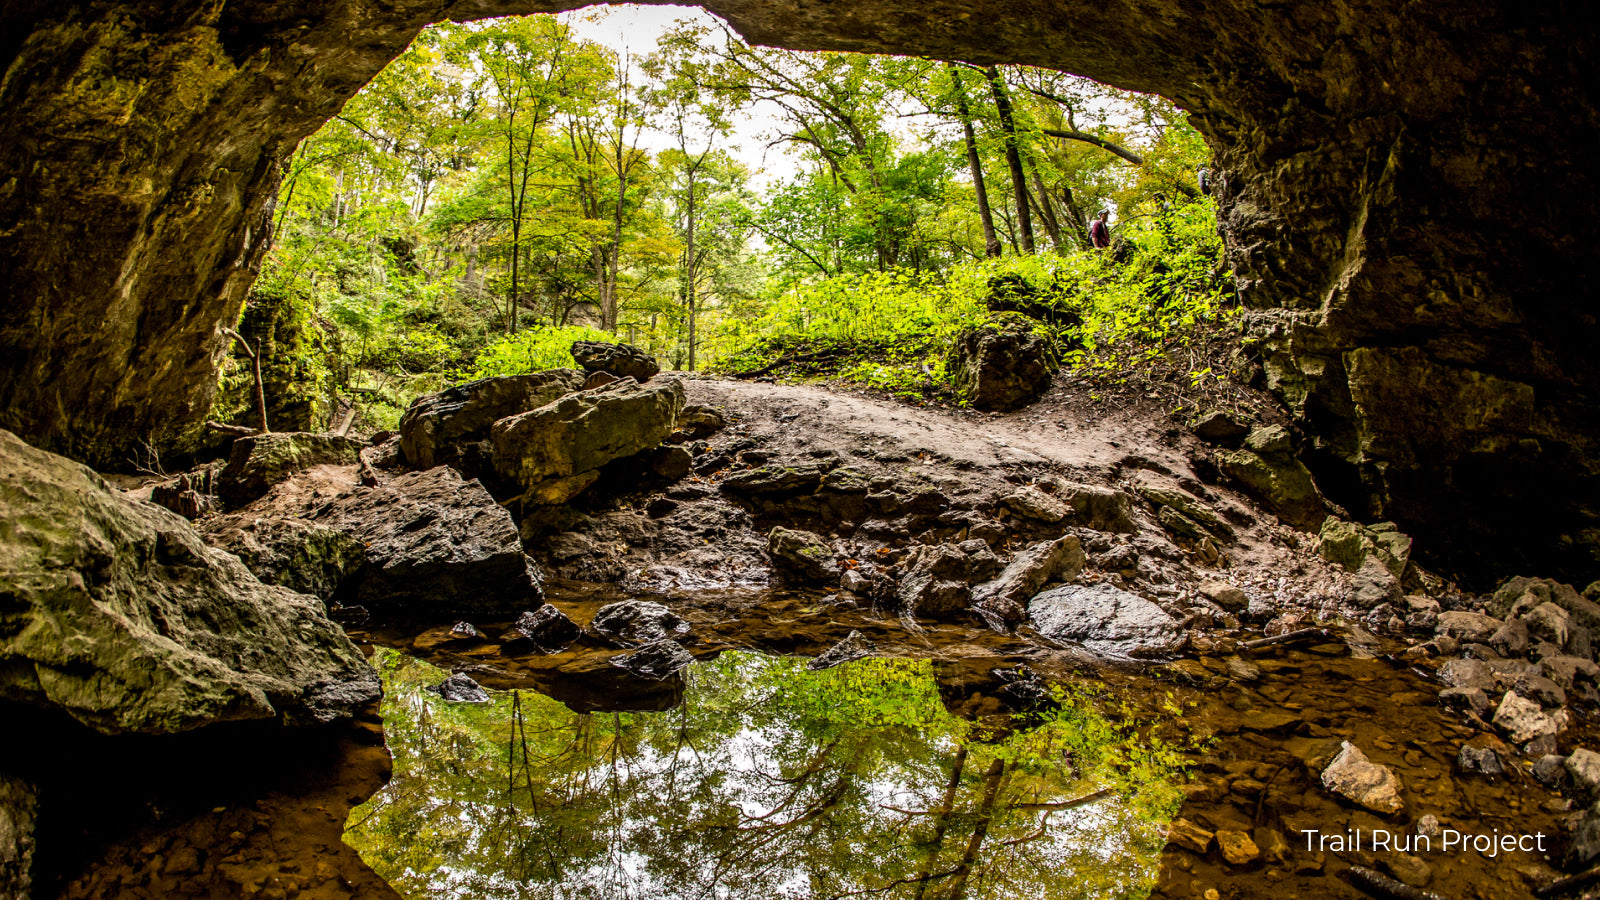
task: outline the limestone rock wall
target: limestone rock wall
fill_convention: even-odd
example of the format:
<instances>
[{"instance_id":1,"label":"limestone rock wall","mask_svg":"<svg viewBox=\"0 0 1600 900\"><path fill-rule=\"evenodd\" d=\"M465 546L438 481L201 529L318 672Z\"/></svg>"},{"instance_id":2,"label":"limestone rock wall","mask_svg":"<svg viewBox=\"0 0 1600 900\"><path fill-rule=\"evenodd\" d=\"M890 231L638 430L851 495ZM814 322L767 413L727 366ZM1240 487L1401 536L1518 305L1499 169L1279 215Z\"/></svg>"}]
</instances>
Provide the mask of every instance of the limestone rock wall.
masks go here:
<instances>
[{"instance_id":1,"label":"limestone rock wall","mask_svg":"<svg viewBox=\"0 0 1600 900\"><path fill-rule=\"evenodd\" d=\"M1593 281L1600 230L1594 28L1577 2L1342 0L1321 4L1223 0L1107 0L1096 5L1024 0L828 1L817 0L705 0L751 39L795 48L883 51L1051 66L1171 97L1186 108L1218 154L1222 225L1270 382L1318 441L1313 466L1329 495L1362 515L1394 519L1458 565L1575 573L1593 566L1600 541L1600 426ZM261 252L281 160L430 21L554 9L567 0L179 2L127 0L89 6L18 3L0 13L0 224L0 423L39 444L99 464L123 462L137 437L171 440L206 410L222 343L216 323L237 313Z\"/></svg>"}]
</instances>

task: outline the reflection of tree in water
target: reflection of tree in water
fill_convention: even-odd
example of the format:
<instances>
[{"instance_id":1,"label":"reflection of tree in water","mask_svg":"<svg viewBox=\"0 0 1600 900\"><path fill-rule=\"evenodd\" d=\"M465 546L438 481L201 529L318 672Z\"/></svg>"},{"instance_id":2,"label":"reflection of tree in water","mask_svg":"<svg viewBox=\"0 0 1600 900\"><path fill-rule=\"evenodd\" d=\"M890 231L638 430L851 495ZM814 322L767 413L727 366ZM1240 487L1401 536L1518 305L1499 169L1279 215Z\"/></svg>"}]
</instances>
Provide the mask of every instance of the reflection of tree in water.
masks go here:
<instances>
[{"instance_id":1,"label":"reflection of tree in water","mask_svg":"<svg viewBox=\"0 0 1600 900\"><path fill-rule=\"evenodd\" d=\"M385 728L396 766L392 783L353 813L345 839L403 894L410 897L936 898L1141 896L1152 877L1164 815L1171 810L1170 758L1077 702L1005 735L986 734L945 711L927 661L865 660L823 672L808 671L801 661L731 652L692 668L684 703L670 712L577 714L541 694L507 691L487 705L448 704L421 689L444 675L422 663L389 651L379 659L386 681Z\"/></svg>"}]
</instances>

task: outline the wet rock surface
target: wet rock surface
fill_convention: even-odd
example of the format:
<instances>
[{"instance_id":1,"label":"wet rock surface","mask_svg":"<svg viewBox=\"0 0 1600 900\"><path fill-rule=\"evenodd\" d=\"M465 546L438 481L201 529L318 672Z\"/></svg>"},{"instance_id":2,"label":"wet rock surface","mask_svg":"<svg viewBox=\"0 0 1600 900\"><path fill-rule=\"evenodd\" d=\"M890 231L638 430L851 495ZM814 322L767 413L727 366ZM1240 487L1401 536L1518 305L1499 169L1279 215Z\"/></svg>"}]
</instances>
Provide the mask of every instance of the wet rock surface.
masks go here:
<instances>
[{"instance_id":1,"label":"wet rock surface","mask_svg":"<svg viewBox=\"0 0 1600 900\"><path fill-rule=\"evenodd\" d=\"M1030 622L1040 633L1056 640L1077 641L1096 651L1117 657L1158 654L1175 649L1181 640L1175 621L1156 604L1121 589L1104 585L1088 586L1068 585L1047 591L1033 598L1029 606Z\"/></svg>"},{"instance_id":2,"label":"wet rock surface","mask_svg":"<svg viewBox=\"0 0 1600 900\"><path fill-rule=\"evenodd\" d=\"M524 553L517 530L509 515L476 480L469 481L445 466L402 475L382 485L346 494L311 512L312 521L346 533L365 547L364 563L341 589L340 600L372 609L411 606L508 611L535 605L542 597L538 570Z\"/></svg>"},{"instance_id":3,"label":"wet rock surface","mask_svg":"<svg viewBox=\"0 0 1600 900\"><path fill-rule=\"evenodd\" d=\"M690 628L689 623L662 604L650 601L636 601L630 600L609 604L598 609L589 627L597 634L622 646L637 646L656 643L687 633Z\"/></svg>"}]
</instances>

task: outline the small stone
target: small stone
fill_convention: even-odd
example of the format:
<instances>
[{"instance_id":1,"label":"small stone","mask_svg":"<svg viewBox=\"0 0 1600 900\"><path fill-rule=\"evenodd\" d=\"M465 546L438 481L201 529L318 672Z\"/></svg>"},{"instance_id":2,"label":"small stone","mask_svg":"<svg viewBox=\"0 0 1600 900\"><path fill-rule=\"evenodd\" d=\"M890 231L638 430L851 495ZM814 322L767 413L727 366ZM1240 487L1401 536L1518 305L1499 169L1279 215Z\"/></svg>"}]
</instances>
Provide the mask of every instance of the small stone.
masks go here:
<instances>
[{"instance_id":1,"label":"small stone","mask_svg":"<svg viewBox=\"0 0 1600 900\"><path fill-rule=\"evenodd\" d=\"M627 600L605 605L595 614L590 626L598 635L625 646L637 646L658 642L673 635L686 634L689 630L689 623L661 604L651 601Z\"/></svg>"},{"instance_id":2,"label":"small stone","mask_svg":"<svg viewBox=\"0 0 1600 900\"><path fill-rule=\"evenodd\" d=\"M1457 687L1447 689L1441 692L1439 696L1440 703L1447 708L1470 712L1480 716L1487 714L1492 704L1484 691L1478 688L1463 688Z\"/></svg>"},{"instance_id":3,"label":"small stone","mask_svg":"<svg viewBox=\"0 0 1600 900\"><path fill-rule=\"evenodd\" d=\"M858 631L852 630L845 638L808 663L808 668L814 670L828 669L872 655L876 652L873 643Z\"/></svg>"},{"instance_id":4,"label":"small stone","mask_svg":"<svg viewBox=\"0 0 1600 900\"><path fill-rule=\"evenodd\" d=\"M1563 766L1570 779L1577 796L1585 802L1589 801L1600 795L1600 755L1585 748L1577 748L1564 761Z\"/></svg>"},{"instance_id":5,"label":"small stone","mask_svg":"<svg viewBox=\"0 0 1600 900\"><path fill-rule=\"evenodd\" d=\"M580 636L581 630L571 619L553 605L546 603L534 611L521 613L514 626L515 631L527 637L544 653L556 652L565 647Z\"/></svg>"},{"instance_id":6,"label":"small stone","mask_svg":"<svg viewBox=\"0 0 1600 900\"><path fill-rule=\"evenodd\" d=\"M1433 873L1431 867L1424 860L1401 851L1381 857L1379 861L1380 867L1388 871L1388 873L1400 881L1415 888L1421 888L1430 881Z\"/></svg>"},{"instance_id":7,"label":"small stone","mask_svg":"<svg viewBox=\"0 0 1600 900\"><path fill-rule=\"evenodd\" d=\"M1442 827L1437 817L1431 813L1421 817L1417 823L1417 834L1432 839L1439 839L1442 834Z\"/></svg>"},{"instance_id":8,"label":"small stone","mask_svg":"<svg viewBox=\"0 0 1600 900\"><path fill-rule=\"evenodd\" d=\"M870 583L868 578L863 573L856 569L847 569L841 574L840 583L840 589L845 592L859 596L865 596L869 589Z\"/></svg>"},{"instance_id":9,"label":"small stone","mask_svg":"<svg viewBox=\"0 0 1600 900\"><path fill-rule=\"evenodd\" d=\"M1261 852L1248 833L1240 831L1223 830L1217 832L1215 836L1220 850L1226 861L1232 865L1245 865L1257 859Z\"/></svg>"},{"instance_id":10,"label":"small stone","mask_svg":"<svg viewBox=\"0 0 1600 900\"><path fill-rule=\"evenodd\" d=\"M1199 588L1201 594L1224 609L1233 612L1239 612L1249 607L1249 599L1243 590L1225 582L1213 580L1203 581Z\"/></svg>"},{"instance_id":11,"label":"small stone","mask_svg":"<svg viewBox=\"0 0 1600 900\"><path fill-rule=\"evenodd\" d=\"M1325 788L1371 810L1384 814L1393 814L1403 809L1404 804L1400 794L1402 786L1398 777L1387 767L1373 763L1353 744L1344 740L1339 753L1321 774L1321 782Z\"/></svg>"},{"instance_id":12,"label":"small stone","mask_svg":"<svg viewBox=\"0 0 1600 900\"><path fill-rule=\"evenodd\" d=\"M1532 768L1532 774L1535 779L1549 788L1558 789L1564 783L1566 776L1566 757L1553 754L1548 754L1541 757Z\"/></svg>"},{"instance_id":13,"label":"small stone","mask_svg":"<svg viewBox=\"0 0 1600 900\"><path fill-rule=\"evenodd\" d=\"M1496 753L1490 748L1465 745L1460 748L1456 762L1457 770L1467 774L1479 774L1491 777L1498 777L1506 773Z\"/></svg>"},{"instance_id":14,"label":"small stone","mask_svg":"<svg viewBox=\"0 0 1600 900\"><path fill-rule=\"evenodd\" d=\"M492 702L489 694L469 676L457 672L438 684L427 689L438 694L447 701L481 704Z\"/></svg>"}]
</instances>

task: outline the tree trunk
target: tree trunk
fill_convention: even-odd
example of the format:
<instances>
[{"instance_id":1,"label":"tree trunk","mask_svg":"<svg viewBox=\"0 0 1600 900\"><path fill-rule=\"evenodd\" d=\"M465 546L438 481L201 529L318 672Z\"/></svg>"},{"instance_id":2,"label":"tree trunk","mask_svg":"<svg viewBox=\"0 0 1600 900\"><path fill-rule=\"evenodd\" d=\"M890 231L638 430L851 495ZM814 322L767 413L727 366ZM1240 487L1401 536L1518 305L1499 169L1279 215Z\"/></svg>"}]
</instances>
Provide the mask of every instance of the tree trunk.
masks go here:
<instances>
[{"instance_id":1,"label":"tree trunk","mask_svg":"<svg viewBox=\"0 0 1600 900\"><path fill-rule=\"evenodd\" d=\"M1049 194L1039 174L1037 165L1030 162L1030 172L1034 187L1033 196L1038 206L1042 223L1057 254L1066 251L1059 222L1053 210Z\"/></svg>"},{"instance_id":2,"label":"tree trunk","mask_svg":"<svg viewBox=\"0 0 1600 900\"><path fill-rule=\"evenodd\" d=\"M954 96L961 122L970 173L973 180L977 205L984 236L986 257L997 257L1001 255L1002 247L996 233L969 107L960 76L960 68L953 63L946 62L952 80Z\"/></svg>"},{"instance_id":3,"label":"tree trunk","mask_svg":"<svg viewBox=\"0 0 1600 900\"><path fill-rule=\"evenodd\" d=\"M1022 252L1032 254L1035 250L1034 236L1025 180L1012 108L1000 73L997 67L991 65L986 71L1005 139L1006 156L1013 185L1019 235Z\"/></svg>"},{"instance_id":4,"label":"tree trunk","mask_svg":"<svg viewBox=\"0 0 1600 900\"><path fill-rule=\"evenodd\" d=\"M688 168L688 194L686 208L685 294L688 322L687 370L695 372L696 364L697 315L697 265L696 236L696 166Z\"/></svg>"}]
</instances>

